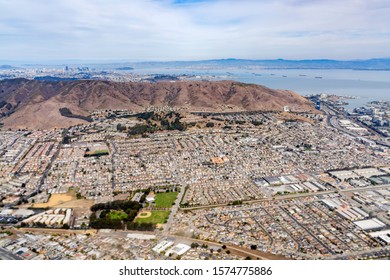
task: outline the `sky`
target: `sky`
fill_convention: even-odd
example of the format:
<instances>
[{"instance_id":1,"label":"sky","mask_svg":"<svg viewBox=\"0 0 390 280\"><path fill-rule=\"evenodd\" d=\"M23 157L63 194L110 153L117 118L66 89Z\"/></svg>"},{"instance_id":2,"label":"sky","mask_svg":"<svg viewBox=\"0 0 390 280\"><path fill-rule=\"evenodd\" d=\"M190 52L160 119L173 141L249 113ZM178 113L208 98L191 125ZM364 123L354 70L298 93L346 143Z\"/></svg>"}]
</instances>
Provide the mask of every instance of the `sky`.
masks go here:
<instances>
[{"instance_id":1,"label":"sky","mask_svg":"<svg viewBox=\"0 0 390 280\"><path fill-rule=\"evenodd\" d=\"M324 58L345 60L390 57L390 0L194 0L17 0L0 0L0 60L66 60L70 59L93 60L167 61L212 59L221 58L264 59L307 59Z\"/></svg>"}]
</instances>

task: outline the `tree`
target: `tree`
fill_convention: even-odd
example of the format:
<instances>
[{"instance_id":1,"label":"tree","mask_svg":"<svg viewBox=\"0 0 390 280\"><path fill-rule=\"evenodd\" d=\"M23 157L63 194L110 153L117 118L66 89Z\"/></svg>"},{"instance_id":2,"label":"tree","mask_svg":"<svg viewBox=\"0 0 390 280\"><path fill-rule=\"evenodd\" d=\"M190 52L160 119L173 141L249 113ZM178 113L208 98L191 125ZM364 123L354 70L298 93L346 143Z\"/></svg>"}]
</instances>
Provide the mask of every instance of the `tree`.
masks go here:
<instances>
[{"instance_id":1,"label":"tree","mask_svg":"<svg viewBox=\"0 0 390 280\"><path fill-rule=\"evenodd\" d=\"M191 248L195 248L199 247L199 244L197 243L192 243L191 246Z\"/></svg>"},{"instance_id":2,"label":"tree","mask_svg":"<svg viewBox=\"0 0 390 280\"><path fill-rule=\"evenodd\" d=\"M257 245L251 245L250 248L252 250L257 250Z\"/></svg>"},{"instance_id":3,"label":"tree","mask_svg":"<svg viewBox=\"0 0 390 280\"><path fill-rule=\"evenodd\" d=\"M222 245L222 249L225 250L227 248L226 245Z\"/></svg>"},{"instance_id":4,"label":"tree","mask_svg":"<svg viewBox=\"0 0 390 280\"><path fill-rule=\"evenodd\" d=\"M121 125L123 124L118 123L116 128L118 132L119 131L122 132L122 131L126 130L126 126Z\"/></svg>"},{"instance_id":5,"label":"tree","mask_svg":"<svg viewBox=\"0 0 390 280\"><path fill-rule=\"evenodd\" d=\"M207 128L211 128L215 126L216 125L212 122L207 122L206 125Z\"/></svg>"}]
</instances>

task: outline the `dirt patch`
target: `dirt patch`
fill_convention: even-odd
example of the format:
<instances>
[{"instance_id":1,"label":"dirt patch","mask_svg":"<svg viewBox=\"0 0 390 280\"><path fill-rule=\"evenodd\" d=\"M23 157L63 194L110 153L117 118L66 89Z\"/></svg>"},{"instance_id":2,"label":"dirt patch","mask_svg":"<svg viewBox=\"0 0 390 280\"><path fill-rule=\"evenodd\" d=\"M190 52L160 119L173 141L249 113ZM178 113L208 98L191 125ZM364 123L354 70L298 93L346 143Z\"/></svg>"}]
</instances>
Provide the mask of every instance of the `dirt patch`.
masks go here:
<instances>
[{"instance_id":1,"label":"dirt patch","mask_svg":"<svg viewBox=\"0 0 390 280\"><path fill-rule=\"evenodd\" d=\"M313 125L315 124L315 121L312 119L306 117L291 113L287 112L283 112L277 115L277 117L278 119L286 121L297 121L309 123Z\"/></svg>"},{"instance_id":2,"label":"dirt patch","mask_svg":"<svg viewBox=\"0 0 390 280\"><path fill-rule=\"evenodd\" d=\"M64 234L68 235L73 234L88 234L93 235L97 234L97 230L93 229L83 230L68 230L64 229L46 228L21 228L16 231L26 233L30 232L40 234Z\"/></svg>"},{"instance_id":3,"label":"dirt patch","mask_svg":"<svg viewBox=\"0 0 390 280\"><path fill-rule=\"evenodd\" d=\"M34 208L40 208L53 207L58 206L67 202L74 200L76 198L71 194L73 193L67 193L63 194L52 194L50 197L49 201L45 203L36 203L31 206Z\"/></svg>"},{"instance_id":4,"label":"dirt patch","mask_svg":"<svg viewBox=\"0 0 390 280\"><path fill-rule=\"evenodd\" d=\"M62 203L56 207L60 206L66 208L85 208L90 209L91 206L95 204L95 201L93 200L80 199L78 200L74 200Z\"/></svg>"},{"instance_id":5,"label":"dirt patch","mask_svg":"<svg viewBox=\"0 0 390 280\"><path fill-rule=\"evenodd\" d=\"M89 209L95 202L94 200L78 199L77 198L74 190L70 190L68 193L60 194L52 194L50 197L48 202L44 203L35 203L31 205L31 207L36 208L76 208Z\"/></svg>"}]
</instances>

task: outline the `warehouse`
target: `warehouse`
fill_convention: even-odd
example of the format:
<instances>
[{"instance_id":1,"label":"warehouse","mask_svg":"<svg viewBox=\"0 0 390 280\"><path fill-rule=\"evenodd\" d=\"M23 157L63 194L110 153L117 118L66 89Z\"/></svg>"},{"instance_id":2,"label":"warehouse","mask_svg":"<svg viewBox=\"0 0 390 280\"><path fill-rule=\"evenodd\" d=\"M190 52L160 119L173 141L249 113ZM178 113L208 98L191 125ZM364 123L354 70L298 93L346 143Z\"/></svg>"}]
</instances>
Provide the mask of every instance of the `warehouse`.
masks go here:
<instances>
[{"instance_id":1,"label":"warehouse","mask_svg":"<svg viewBox=\"0 0 390 280\"><path fill-rule=\"evenodd\" d=\"M317 192L319 189L314 185L310 182L306 182L302 184L308 189L313 192Z\"/></svg>"},{"instance_id":2,"label":"warehouse","mask_svg":"<svg viewBox=\"0 0 390 280\"><path fill-rule=\"evenodd\" d=\"M361 229L366 231L377 230L382 229L386 227L386 224L385 224L376 218L372 218L374 219L370 219L358 221L354 222L354 224L361 228Z\"/></svg>"},{"instance_id":3,"label":"warehouse","mask_svg":"<svg viewBox=\"0 0 390 280\"><path fill-rule=\"evenodd\" d=\"M390 245L390 230L385 230L381 231L378 231L370 233L369 235L374 238L378 238L380 241L386 245Z\"/></svg>"},{"instance_id":4,"label":"warehouse","mask_svg":"<svg viewBox=\"0 0 390 280\"><path fill-rule=\"evenodd\" d=\"M361 177L369 178L373 176L382 176L387 174L375 168L364 168L362 169L356 169L352 171Z\"/></svg>"},{"instance_id":5,"label":"warehouse","mask_svg":"<svg viewBox=\"0 0 390 280\"><path fill-rule=\"evenodd\" d=\"M356 207L352 208L347 207L343 207L338 209L335 212L344 218L352 221L359 220L361 220L369 217L368 213L367 213L360 209Z\"/></svg>"},{"instance_id":6,"label":"warehouse","mask_svg":"<svg viewBox=\"0 0 390 280\"><path fill-rule=\"evenodd\" d=\"M337 171L329 172L330 175L339 180L342 181L349 179L355 179L359 178L359 175L356 174L351 171L345 170L341 171Z\"/></svg>"},{"instance_id":7,"label":"warehouse","mask_svg":"<svg viewBox=\"0 0 390 280\"><path fill-rule=\"evenodd\" d=\"M334 210L343 206L348 204L344 201L340 199L324 199L320 201L331 210Z\"/></svg>"}]
</instances>

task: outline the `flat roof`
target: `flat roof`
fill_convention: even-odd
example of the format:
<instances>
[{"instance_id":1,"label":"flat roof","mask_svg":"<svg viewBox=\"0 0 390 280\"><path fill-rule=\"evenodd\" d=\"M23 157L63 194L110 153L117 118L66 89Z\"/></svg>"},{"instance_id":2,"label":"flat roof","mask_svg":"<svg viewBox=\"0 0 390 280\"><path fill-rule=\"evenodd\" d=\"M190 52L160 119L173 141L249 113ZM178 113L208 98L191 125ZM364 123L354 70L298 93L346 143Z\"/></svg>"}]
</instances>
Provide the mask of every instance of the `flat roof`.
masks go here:
<instances>
[{"instance_id":1,"label":"flat roof","mask_svg":"<svg viewBox=\"0 0 390 280\"><path fill-rule=\"evenodd\" d=\"M128 235L127 233L127 238L137 239L146 240L151 240L156 238L156 236L154 235L146 234L130 233Z\"/></svg>"},{"instance_id":2,"label":"flat roof","mask_svg":"<svg viewBox=\"0 0 390 280\"><path fill-rule=\"evenodd\" d=\"M152 250L158 253L159 253L165 250L170 247L174 244L174 242L169 240L164 240L162 241L155 246Z\"/></svg>"},{"instance_id":3,"label":"flat roof","mask_svg":"<svg viewBox=\"0 0 390 280\"><path fill-rule=\"evenodd\" d=\"M345 170L341 171L335 171L329 172L329 174L339 179L339 180L343 180L352 178L359 178L360 176L353 172L348 170Z\"/></svg>"},{"instance_id":4,"label":"flat roof","mask_svg":"<svg viewBox=\"0 0 390 280\"><path fill-rule=\"evenodd\" d=\"M374 219L370 219L358 221L354 222L354 225L355 224L362 229L365 230L377 229L382 228L386 226L386 224L385 224L376 218L372 218Z\"/></svg>"},{"instance_id":5,"label":"flat roof","mask_svg":"<svg viewBox=\"0 0 390 280\"><path fill-rule=\"evenodd\" d=\"M178 255L181 255L187 252L191 247L188 245L181 243L179 243L170 249L166 252L166 256L169 256L170 253L174 253Z\"/></svg>"},{"instance_id":6,"label":"flat roof","mask_svg":"<svg viewBox=\"0 0 390 280\"><path fill-rule=\"evenodd\" d=\"M379 238L385 242L387 243L385 244L390 244L390 237L387 235L382 235L377 238Z\"/></svg>"},{"instance_id":7,"label":"flat roof","mask_svg":"<svg viewBox=\"0 0 390 280\"><path fill-rule=\"evenodd\" d=\"M376 168L365 168L361 169L356 169L352 171L358 175L363 176L367 178L372 177L370 176L375 176L386 175L386 173L381 171Z\"/></svg>"},{"instance_id":8,"label":"flat roof","mask_svg":"<svg viewBox=\"0 0 390 280\"><path fill-rule=\"evenodd\" d=\"M383 235L390 235L390 230L384 230L382 231L378 231L369 233L370 236L373 237L377 237Z\"/></svg>"}]
</instances>

